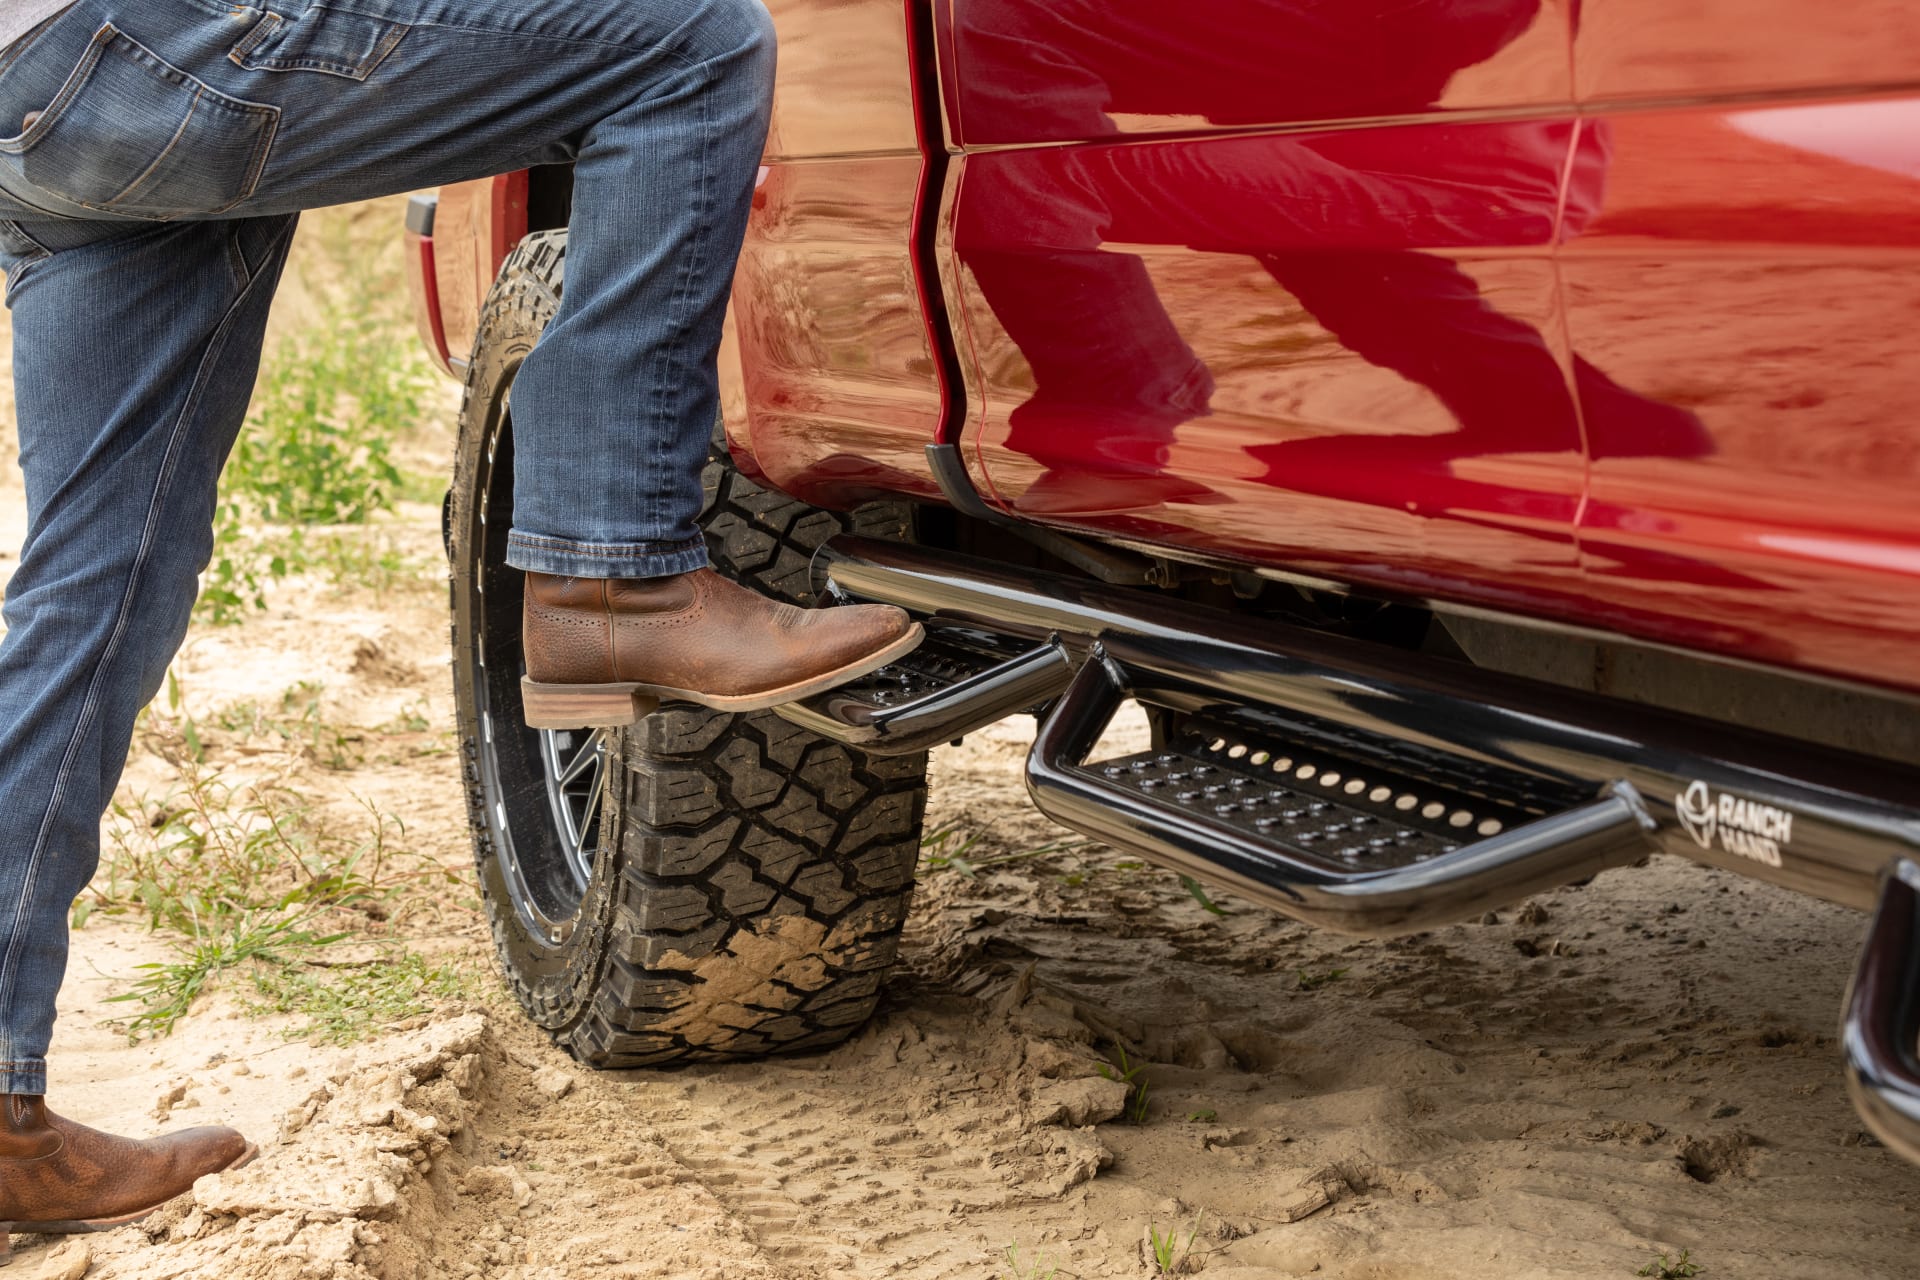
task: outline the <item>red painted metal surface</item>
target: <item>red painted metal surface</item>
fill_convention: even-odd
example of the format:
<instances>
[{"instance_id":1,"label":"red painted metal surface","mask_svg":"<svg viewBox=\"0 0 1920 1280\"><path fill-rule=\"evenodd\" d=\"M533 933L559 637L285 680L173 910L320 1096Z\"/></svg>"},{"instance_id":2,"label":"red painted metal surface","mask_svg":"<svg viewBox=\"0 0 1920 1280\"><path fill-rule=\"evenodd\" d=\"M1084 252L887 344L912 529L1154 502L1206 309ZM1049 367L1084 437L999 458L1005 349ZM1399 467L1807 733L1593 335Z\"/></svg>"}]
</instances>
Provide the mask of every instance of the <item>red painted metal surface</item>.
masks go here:
<instances>
[{"instance_id":1,"label":"red painted metal surface","mask_svg":"<svg viewBox=\"0 0 1920 1280\"><path fill-rule=\"evenodd\" d=\"M924 282L916 267L915 239L925 171L907 7L899 0L773 0L781 44L775 110L766 161L736 279L722 386L730 445L746 466L778 486L823 505L845 506L893 492L938 498L923 449L938 440L948 404Z\"/></svg>"},{"instance_id":2,"label":"red painted metal surface","mask_svg":"<svg viewBox=\"0 0 1920 1280\"><path fill-rule=\"evenodd\" d=\"M1769 661L1920 687L1920 416L1920 342L1920 97L1774 107L1638 113L1605 120L1612 160L1605 208L1559 252L1570 330L1579 349L1651 398L1698 422L1698 454L1643 454L1610 402L1589 396L1583 403L1592 461L1589 497L1578 531L1591 607L1600 618L1622 610L1632 631L1664 640L1726 648Z\"/></svg>"},{"instance_id":3,"label":"red painted metal surface","mask_svg":"<svg viewBox=\"0 0 1920 1280\"><path fill-rule=\"evenodd\" d=\"M1902 0L1865 0L1843 20L1811 0L1209 0L850 0L774 0L783 50L774 131L740 270L724 371L730 437L747 466L797 495L836 506L887 493L938 496L921 451L956 429L983 495L1029 519L1920 690L1920 612L1920 361L1920 11ZM459 350L512 210L510 187L467 199L471 264L442 248L438 286L447 339ZM951 343L965 388L947 386L940 351ZM933 129L917 95L939 97L945 129Z\"/></svg>"},{"instance_id":4,"label":"red painted metal surface","mask_svg":"<svg viewBox=\"0 0 1920 1280\"><path fill-rule=\"evenodd\" d=\"M1024 517L1920 689L1920 519L1909 501L1920 451L1920 366L1910 357L1920 284L1920 113L1897 93L1849 103L1847 88L1920 81L1920 32L1911 16L1891 15L1879 41L1828 22L1812 3L1770 2L1770 35L1713 0L1589 0L1582 10L1524 0L1316 5L1248 1L1192 8L1129 0L948 0L943 67L962 156L949 267L981 420L967 438L983 491ZM1834 101L1770 106L1751 97L1814 90ZM1738 109L1672 101L1740 94ZM1657 48L1639 33L1656 19L1669 40Z\"/></svg>"},{"instance_id":5,"label":"red painted metal surface","mask_svg":"<svg viewBox=\"0 0 1920 1280\"><path fill-rule=\"evenodd\" d=\"M405 262L409 293L416 329L434 362L443 372L452 373L448 344L441 312L436 270L434 238L409 230L405 234Z\"/></svg>"},{"instance_id":6,"label":"red painted metal surface","mask_svg":"<svg viewBox=\"0 0 1920 1280\"><path fill-rule=\"evenodd\" d=\"M441 187L435 221L433 286L445 344L453 358L464 360L473 343L480 308L506 257L526 234L528 226L528 173L523 171Z\"/></svg>"},{"instance_id":7,"label":"red painted metal surface","mask_svg":"<svg viewBox=\"0 0 1920 1280\"><path fill-rule=\"evenodd\" d=\"M1240 3L1178 11L1149 0L954 0L950 9L959 129L964 155L952 243L984 420L968 441L990 496L1021 516L1319 573L1509 604L1561 587L1579 568L1573 533L1586 472L1551 254L1574 137L1565 12L1527 0L1460 5Z\"/></svg>"}]
</instances>

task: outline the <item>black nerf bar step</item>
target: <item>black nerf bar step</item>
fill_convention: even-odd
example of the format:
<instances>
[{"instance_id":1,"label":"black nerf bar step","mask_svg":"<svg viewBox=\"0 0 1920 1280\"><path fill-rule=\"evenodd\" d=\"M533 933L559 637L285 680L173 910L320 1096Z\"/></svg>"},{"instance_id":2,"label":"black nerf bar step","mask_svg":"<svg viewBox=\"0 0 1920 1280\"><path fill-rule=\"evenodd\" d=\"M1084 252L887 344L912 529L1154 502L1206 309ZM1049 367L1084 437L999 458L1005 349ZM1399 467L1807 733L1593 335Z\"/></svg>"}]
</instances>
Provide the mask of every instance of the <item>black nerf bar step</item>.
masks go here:
<instances>
[{"instance_id":1,"label":"black nerf bar step","mask_svg":"<svg viewBox=\"0 0 1920 1280\"><path fill-rule=\"evenodd\" d=\"M1588 865L1595 825L1621 832L1621 806L1641 805L1653 828L1642 837L1654 847L1862 909L1873 907L1881 870L1895 857L1920 858L1920 769L1475 668L1470 665L1266 618L1229 613L1169 596L893 543L841 536L823 546L814 566L835 598L893 603L931 622L970 627L1033 648L1055 641L1078 669L1098 642L1110 666L1078 689L1077 707L1090 706L1102 677L1137 686L1177 720L1229 720L1251 750L1327 753L1349 766L1516 805L1523 809L1480 849L1449 867L1478 869L1482 856L1510 857L1523 828L1554 821L1545 834L1574 838L1588 851L1542 855L1541 868ZM1148 805L1139 824L1096 818L1090 797L1075 786L1048 790L1054 774L1084 761L1058 746L1038 758L1042 807L1074 806L1116 840L1190 867L1197 846L1162 841L1151 822L1166 806L1135 797L1127 804ZM1483 909L1459 885L1496 885L1498 877L1456 881L1442 896L1456 919ZM1203 843L1228 870L1258 869L1260 858L1240 858L1238 845ZM1054 744L1074 726L1058 709L1042 735ZM1295 899L1273 891L1266 896L1296 915ZM1100 795L1121 804L1123 787ZM1529 893L1515 881L1500 892Z\"/></svg>"},{"instance_id":2,"label":"black nerf bar step","mask_svg":"<svg viewBox=\"0 0 1920 1280\"><path fill-rule=\"evenodd\" d=\"M1119 709L1130 700L1165 707L1199 691L1156 659L1164 642L1117 638L1098 644L1040 731L1029 759L1027 779L1036 806L1057 822L1197 876L1224 882L1293 917L1345 934L1380 935L1418 931L1638 860L1652 851L1653 821L1630 786L1620 782L1598 792L1561 786L1545 797L1537 778L1481 765L1436 771L1427 760L1412 768L1392 766L1392 746L1244 706L1216 705L1173 721L1180 729L1163 747L1106 760L1088 759Z\"/></svg>"},{"instance_id":3,"label":"black nerf bar step","mask_svg":"<svg viewBox=\"0 0 1920 1280\"><path fill-rule=\"evenodd\" d=\"M1883 873L1879 897L1846 1000L1842 1032L1849 1090L1859 1113L1876 1137L1908 1161L1920 1162L1920 863L1899 857Z\"/></svg>"},{"instance_id":4,"label":"black nerf bar step","mask_svg":"<svg viewBox=\"0 0 1920 1280\"><path fill-rule=\"evenodd\" d=\"M1039 643L1015 640L981 629L931 621L924 642L907 657L824 694L776 708L781 717L821 735L880 755L909 754L955 739L1015 713L1052 700L1066 687L1072 675L1068 653L1055 638Z\"/></svg>"}]
</instances>

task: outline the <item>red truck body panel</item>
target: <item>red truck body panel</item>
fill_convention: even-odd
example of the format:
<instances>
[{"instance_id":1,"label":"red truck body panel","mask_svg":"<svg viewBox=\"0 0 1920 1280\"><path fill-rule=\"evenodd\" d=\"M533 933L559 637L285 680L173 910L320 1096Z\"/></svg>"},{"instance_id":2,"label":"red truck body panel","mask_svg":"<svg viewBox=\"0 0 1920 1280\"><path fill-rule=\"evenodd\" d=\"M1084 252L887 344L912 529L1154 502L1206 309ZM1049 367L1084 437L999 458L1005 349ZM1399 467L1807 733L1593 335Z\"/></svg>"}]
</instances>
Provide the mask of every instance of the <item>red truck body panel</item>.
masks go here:
<instances>
[{"instance_id":1,"label":"red truck body panel","mask_svg":"<svg viewBox=\"0 0 1920 1280\"><path fill-rule=\"evenodd\" d=\"M783 48L774 130L738 276L727 359L729 433L743 463L801 499L838 506L890 493L938 499L925 446L957 443L981 497L1011 515L1065 529L1920 691L1920 341L1920 9L1896 0L1233 0L772 0Z\"/></svg>"}]
</instances>

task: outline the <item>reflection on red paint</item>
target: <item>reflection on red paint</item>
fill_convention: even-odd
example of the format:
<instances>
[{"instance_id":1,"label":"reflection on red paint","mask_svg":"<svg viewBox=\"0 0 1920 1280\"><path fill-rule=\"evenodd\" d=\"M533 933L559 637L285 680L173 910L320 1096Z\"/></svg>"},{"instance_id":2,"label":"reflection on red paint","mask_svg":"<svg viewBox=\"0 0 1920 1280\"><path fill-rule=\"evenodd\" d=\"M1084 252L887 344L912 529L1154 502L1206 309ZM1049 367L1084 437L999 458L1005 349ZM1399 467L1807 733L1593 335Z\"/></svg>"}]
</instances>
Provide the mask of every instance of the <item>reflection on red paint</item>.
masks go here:
<instances>
[{"instance_id":1,"label":"reflection on red paint","mask_svg":"<svg viewBox=\"0 0 1920 1280\"><path fill-rule=\"evenodd\" d=\"M1920 81L1920 9L1870 0L1874 21L1841 23L1807 0L1222 0L1187 7L1143 0L933 0L953 171L940 230L946 325L966 379L964 452L988 500L1034 519L1920 689L1909 637L1920 629L1920 429L1910 424L1920 385L1911 339L1920 309L1920 100L1874 87ZM740 279L754 449L775 481L819 501L890 491L932 496L918 452L938 428L939 373L925 338L908 248L918 160L899 150L907 82L865 54L845 69L815 58L781 83L785 118ZM852 27L898 11L891 1L774 4L793 49L849 48Z\"/></svg>"}]
</instances>

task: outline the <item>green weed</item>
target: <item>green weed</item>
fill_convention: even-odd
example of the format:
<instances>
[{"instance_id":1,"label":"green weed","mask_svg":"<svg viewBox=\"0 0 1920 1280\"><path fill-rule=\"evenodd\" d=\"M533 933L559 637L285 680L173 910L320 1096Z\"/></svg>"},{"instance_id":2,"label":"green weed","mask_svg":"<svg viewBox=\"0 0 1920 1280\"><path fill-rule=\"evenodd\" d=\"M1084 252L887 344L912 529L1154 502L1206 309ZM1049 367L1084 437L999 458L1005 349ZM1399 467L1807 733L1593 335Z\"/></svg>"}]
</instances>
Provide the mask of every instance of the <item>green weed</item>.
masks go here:
<instances>
[{"instance_id":1,"label":"green weed","mask_svg":"<svg viewBox=\"0 0 1920 1280\"><path fill-rule=\"evenodd\" d=\"M924 836L921 843L921 854L925 869L929 871L953 871L972 880L978 874L975 865L964 856L980 839L979 833L968 833L957 823L949 823Z\"/></svg>"},{"instance_id":2,"label":"green weed","mask_svg":"<svg viewBox=\"0 0 1920 1280\"><path fill-rule=\"evenodd\" d=\"M229 785L217 771L187 760L181 766L181 783L160 800L115 801L110 810L101 865L83 899L90 909L116 914L139 910L152 930L168 929L195 937L230 933L229 923L249 915L298 907L357 907L364 916L379 919L391 915L389 900L422 884L457 878L423 854L393 848L406 829L399 819L368 807L366 828L350 832L322 818L296 793L262 784Z\"/></svg>"},{"instance_id":3,"label":"green weed","mask_svg":"<svg viewBox=\"0 0 1920 1280\"><path fill-rule=\"evenodd\" d=\"M433 964L415 952L407 951L352 968L301 966L256 966L251 976L259 1001L244 1006L249 1013L291 1013L306 1020L286 1031L285 1036L326 1044L346 1044L364 1039L400 1021L431 1012L438 1003L475 998L479 984L473 972L458 964Z\"/></svg>"},{"instance_id":4,"label":"green weed","mask_svg":"<svg viewBox=\"0 0 1920 1280\"><path fill-rule=\"evenodd\" d=\"M1196 1214L1183 1242L1177 1228L1171 1228L1163 1235L1156 1224L1149 1223L1149 1244L1157 1275L1170 1276L1185 1269L1201 1224L1201 1215Z\"/></svg>"},{"instance_id":5,"label":"green weed","mask_svg":"<svg viewBox=\"0 0 1920 1280\"><path fill-rule=\"evenodd\" d=\"M209 764L195 723L185 711L178 681L169 678L165 712L157 705L145 711L145 738L178 772L178 782L160 798L116 799L109 811L100 868L72 911L71 924L79 929L93 912L142 915L150 929L184 935L181 959L153 966L121 997L147 1006L128 1026L134 1036L167 1031L215 975L250 961L284 965L348 935L419 911L441 911L436 891L462 882L459 874L404 846L405 824L365 803L365 826L328 819L294 791L264 783L231 784ZM277 719L247 704L222 710L212 725L231 731L272 731L298 736L326 761L341 748L317 723L317 685L301 684L288 691L281 703L300 712Z\"/></svg>"},{"instance_id":6,"label":"green weed","mask_svg":"<svg viewBox=\"0 0 1920 1280\"><path fill-rule=\"evenodd\" d=\"M970 880L976 879L981 870L1043 858L1062 853L1074 852L1094 844L1090 839L1062 838L1029 848L983 857L970 858L966 856L982 838L981 833L968 833L957 823L949 823L922 838L923 867L927 871L952 871Z\"/></svg>"},{"instance_id":7,"label":"green weed","mask_svg":"<svg viewBox=\"0 0 1920 1280\"><path fill-rule=\"evenodd\" d=\"M182 959L168 963L148 963L136 967L146 973L127 991L107 998L109 1002L138 1001L146 1007L124 1023L130 1041L169 1033L209 982L222 971L251 962L286 967L297 956L342 940L344 933L320 934L306 927L316 914L315 908L281 915L247 913L223 919L217 932L202 931L196 919L192 942L182 947Z\"/></svg>"},{"instance_id":8,"label":"green weed","mask_svg":"<svg viewBox=\"0 0 1920 1280\"><path fill-rule=\"evenodd\" d=\"M1204 910L1216 916L1224 916L1229 913L1212 901L1201 884L1194 878L1188 875L1182 874L1178 877L1182 885Z\"/></svg>"},{"instance_id":9,"label":"green weed","mask_svg":"<svg viewBox=\"0 0 1920 1280\"><path fill-rule=\"evenodd\" d=\"M1021 1261L1018 1246L1010 1243L1005 1247L1005 1257L1009 1276L1014 1280L1054 1280L1060 1270L1051 1254L1038 1253L1025 1262Z\"/></svg>"},{"instance_id":10,"label":"green weed","mask_svg":"<svg viewBox=\"0 0 1920 1280\"><path fill-rule=\"evenodd\" d=\"M325 719L322 712L323 685L315 681L302 681L282 691L278 710L270 711L249 700L231 704L214 716L214 723L223 730L249 738L276 738L281 742L298 748L304 757L334 771L350 770L365 761L364 736L358 730L340 728Z\"/></svg>"},{"instance_id":11,"label":"green weed","mask_svg":"<svg viewBox=\"0 0 1920 1280\"><path fill-rule=\"evenodd\" d=\"M1315 973L1302 969L1297 972L1297 989L1305 991L1316 990L1341 979L1350 971L1346 968L1338 968Z\"/></svg>"},{"instance_id":12,"label":"green weed","mask_svg":"<svg viewBox=\"0 0 1920 1280\"><path fill-rule=\"evenodd\" d=\"M1683 1249L1677 1260L1671 1260L1663 1250L1656 1259L1634 1272L1636 1276L1651 1277L1655 1280L1688 1280L1705 1272L1705 1267L1690 1260L1690 1250Z\"/></svg>"},{"instance_id":13,"label":"green weed","mask_svg":"<svg viewBox=\"0 0 1920 1280\"><path fill-rule=\"evenodd\" d=\"M1126 1084L1129 1090L1123 1106L1123 1117L1134 1124L1144 1124L1147 1118L1150 1086L1143 1076L1145 1063L1131 1063L1123 1046L1115 1044L1117 1063L1100 1063L1096 1070L1104 1078Z\"/></svg>"}]
</instances>

